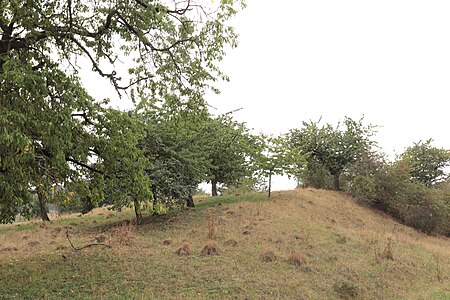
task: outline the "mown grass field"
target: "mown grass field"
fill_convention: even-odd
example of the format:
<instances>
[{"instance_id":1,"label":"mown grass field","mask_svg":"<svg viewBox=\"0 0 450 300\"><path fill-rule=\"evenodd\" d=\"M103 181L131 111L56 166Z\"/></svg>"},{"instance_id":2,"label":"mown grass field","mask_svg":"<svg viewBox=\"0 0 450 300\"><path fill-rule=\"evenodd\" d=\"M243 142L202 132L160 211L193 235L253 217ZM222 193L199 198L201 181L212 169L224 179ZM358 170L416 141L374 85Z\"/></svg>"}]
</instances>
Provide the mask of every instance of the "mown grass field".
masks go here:
<instances>
[{"instance_id":1,"label":"mown grass field","mask_svg":"<svg viewBox=\"0 0 450 300\"><path fill-rule=\"evenodd\" d=\"M102 209L81 217L74 216L49 223L33 222L0 226L0 299L340 299L450 299L450 240L442 237L430 237L398 223L384 215L359 206L345 194L321 190L307 189L275 193L270 201L265 194L256 194L211 198L198 198L196 209L159 216L147 217L144 225L135 226L129 221L134 219L131 211L115 212ZM100 242L110 247L96 245L77 251L72 248L66 236L66 231L76 248Z\"/></svg>"}]
</instances>

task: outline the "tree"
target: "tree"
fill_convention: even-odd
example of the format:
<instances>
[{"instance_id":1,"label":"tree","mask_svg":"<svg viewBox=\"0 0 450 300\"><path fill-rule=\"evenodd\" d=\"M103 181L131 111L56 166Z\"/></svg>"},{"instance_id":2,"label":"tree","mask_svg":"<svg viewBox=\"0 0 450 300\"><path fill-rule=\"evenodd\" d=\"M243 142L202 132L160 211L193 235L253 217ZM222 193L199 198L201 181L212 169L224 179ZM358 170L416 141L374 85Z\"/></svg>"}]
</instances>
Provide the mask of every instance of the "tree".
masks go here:
<instances>
[{"instance_id":1,"label":"tree","mask_svg":"<svg viewBox=\"0 0 450 300\"><path fill-rule=\"evenodd\" d=\"M230 113L210 119L206 125L204 131L204 140L208 142L205 150L206 156L209 162L209 167L207 171L207 179L212 185L212 196L218 196L217 185L220 183L227 185L239 185L239 181L253 173L254 169L254 158L258 150L256 146L257 140L249 131L245 124L234 121Z\"/></svg>"},{"instance_id":2,"label":"tree","mask_svg":"<svg viewBox=\"0 0 450 300\"><path fill-rule=\"evenodd\" d=\"M165 202L170 205L177 204L186 204L189 208L194 206L192 194L200 182L204 181L208 166L208 162L204 152L206 142L203 138L203 124L208 117L207 110L191 109L187 105L171 107L167 103L162 108L152 112L148 112L146 118L146 127L147 135L141 146L146 156L153 164L146 171L152 183L152 188L155 206L158 202Z\"/></svg>"},{"instance_id":3,"label":"tree","mask_svg":"<svg viewBox=\"0 0 450 300\"><path fill-rule=\"evenodd\" d=\"M119 129L129 125L133 116L105 110L109 103L92 98L83 88L78 74L82 66L89 65L96 74L109 80L121 97L125 93L141 107L150 106L158 101L189 102L195 106L203 106L205 89L211 88L216 91L212 84L216 79L228 79L216 66L216 62L223 58L225 45L236 46L236 34L225 22L235 14L240 3L222 0L217 6L188 0L180 2L140 0L95 0L42 1L18 0L14 1L0 1L0 131L0 222L11 222L18 213L29 215L32 193L39 193L42 207L54 185L67 186L82 182L86 174L97 174L105 180L94 181L110 186L113 192L122 187L129 196L117 201L117 205L143 200L147 184L138 165L143 159L133 145L140 137L140 132L132 125L124 136L132 140L121 144L115 143L114 138L122 140ZM126 159L125 150L131 150L134 156L131 160ZM119 168L120 177L113 174ZM99 163L92 167L92 161Z\"/></svg>"},{"instance_id":4,"label":"tree","mask_svg":"<svg viewBox=\"0 0 450 300\"><path fill-rule=\"evenodd\" d=\"M289 147L289 145L286 136L272 137L268 137L262 136L261 139L263 141L262 145L262 149L257 157L258 175L268 179L268 196L270 199L272 184L272 176L277 175L300 176L306 163L305 157L298 149Z\"/></svg>"},{"instance_id":5,"label":"tree","mask_svg":"<svg viewBox=\"0 0 450 300\"><path fill-rule=\"evenodd\" d=\"M303 128L290 130L289 135L290 145L299 149L302 154L308 155L308 170L314 165L322 165L333 177L333 185L335 190L340 190L340 175L344 169L359 159L371 146L374 143L369 139L373 134L372 130L373 126L363 126L362 119L358 122L346 117L343 122L345 130L341 129L340 123L335 127L329 124L319 127L319 122L303 122Z\"/></svg>"},{"instance_id":6,"label":"tree","mask_svg":"<svg viewBox=\"0 0 450 300\"><path fill-rule=\"evenodd\" d=\"M450 167L450 152L444 149L433 147L431 144L433 139L426 140L428 141L415 143L413 147L408 147L400 157L403 160L410 166L410 174L412 179L420 182L429 187L435 186L437 183L445 181L449 176L448 172L446 172L446 167Z\"/></svg>"}]
</instances>

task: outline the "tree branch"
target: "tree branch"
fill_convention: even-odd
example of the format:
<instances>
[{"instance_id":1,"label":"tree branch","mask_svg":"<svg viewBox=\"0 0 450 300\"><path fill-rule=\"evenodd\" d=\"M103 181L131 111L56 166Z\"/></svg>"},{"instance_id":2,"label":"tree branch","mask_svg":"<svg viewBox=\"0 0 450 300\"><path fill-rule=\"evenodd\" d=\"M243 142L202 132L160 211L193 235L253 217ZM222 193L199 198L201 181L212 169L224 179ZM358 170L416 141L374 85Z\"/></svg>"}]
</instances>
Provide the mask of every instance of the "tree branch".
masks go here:
<instances>
[{"instance_id":1,"label":"tree branch","mask_svg":"<svg viewBox=\"0 0 450 300\"><path fill-rule=\"evenodd\" d=\"M86 164L72 158L68 156L66 156L66 161L71 162L77 165L87 169L95 173L96 173L100 174L105 175L104 172L103 172L92 167Z\"/></svg>"},{"instance_id":2,"label":"tree branch","mask_svg":"<svg viewBox=\"0 0 450 300\"><path fill-rule=\"evenodd\" d=\"M86 248L94 246L103 246L111 249L112 247L109 245L101 243L98 243L88 244L84 246L78 248L74 246L71 240L70 241L69 232L70 231L66 230L66 237L69 242L71 246L74 250L79 251Z\"/></svg>"}]
</instances>

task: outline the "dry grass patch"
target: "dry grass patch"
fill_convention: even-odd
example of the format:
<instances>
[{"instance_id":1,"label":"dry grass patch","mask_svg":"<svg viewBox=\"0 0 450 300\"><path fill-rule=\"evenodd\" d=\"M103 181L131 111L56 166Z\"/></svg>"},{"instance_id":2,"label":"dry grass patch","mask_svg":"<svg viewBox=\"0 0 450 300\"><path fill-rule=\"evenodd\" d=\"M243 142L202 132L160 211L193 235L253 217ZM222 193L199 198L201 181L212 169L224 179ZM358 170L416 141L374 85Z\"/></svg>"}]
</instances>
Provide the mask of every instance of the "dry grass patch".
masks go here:
<instances>
[{"instance_id":1,"label":"dry grass patch","mask_svg":"<svg viewBox=\"0 0 450 300\"><path fill-rule=\"evenodd\" d=\"M175 253L180 256L188 256L192 254L192 246L190 242L186 241L181 245L181 247L176 250Z\"/></svg>"},{"instance_id":2,"label":"dry grass patch","mask_svg":"<svg viewBox=\"0 0 450 300\"><path fill-rule=\"evenodd\" d=\"M293 265L300 266L301 266L305 265L307 261L305 256L302 252L296 251L292 251L289 257L288 262Z\"/></svg>"},{"instance_id":3,"label":"dry grass patch","mask_svg":"<svg viewBox=\"0 0 450 300\"><path fill-rule=\"evenodd\" d=\"M124 246L131 246L136 238L135 233L135 226L127 223L123 224L118 226L113 229L111 236L117 241L119 245Z\"/></svg>"},{"instance_id":4,"label":"dry grass patch","mask_svg":"<svg viewBox=\"0 0 450 300\"><path fill-rule=\"evenodd\" d=\"M260 255L259 259L263 262L274 262L277 258L277 257L274 251L272 250L264 250Z\"/></svg>"},{"instance_id":5,"label":"dry grass patch","mask_svg":"<svg viewBox=\"0 0 450 300\"><path fill-rule=\"evenodd\" d=\"M232 247L236 247L238 243L235 239L229 239L224 243L227 245Z\"/></svg>"},{"instance_id":6,"label":"dry grass patch","mask_svg":"<svg viewBox=\"0 0 450 300\"><path fill-rule=\"evenodd\" d=\"M392 299L449 299L450 267L450 239L430 237L402 225L384 215L359 206L343 193L304 189L273 194L276 201L258 201L234 202L245 198L234 199L223 197L220 201L223 205L216 205L217 199L205 199L196 211L171 212L165 217L148 217L142 226L117 227L120 221L99 216L95 225L91 216L83 216L86 224L71 229L74 245L82 245L102 234L110 237L113 251L105 251L104 247L94 247L78 252L73 251L64 235L56 232L55 227L63 227L72 222L79 224L80 219L56 221L41 229L38 223L27 228L23 225L0 231L0 294L6 298L47 299L53 296L41 292L44 285L48 291L60 291L66 287L66 292L54 298L89 298L100 286L103 298L132 299L307 299ZM215 242L220 255L211 257L201 256L209 234L207 213L215 213L217 217L213 222ZM373 250L378 244L379 254L390 248L394 260L380 259L380 264L373 261ZM118 214L117 218L133 220L131 211ZM132 247L119 247L119 239L131 240ZM258 224L251 231L243 228L254 219ZM42 243L34 248L28 248L27 243L35 240ZM59 245L70 247L65 251L54 251ZM18 251L1 251L7 247L16 247ZM205 252L214 253L210 244ZM219 216L224 216L229 222L222 222ZM293 257L292 249L298 252L298 257ZM388 248L388 236L393 238ZM242 236L244 230L251 234ZM57 244L49 245L52 240ZM174 242L162 242L166 239Z\"/></svg>"},{"instance_id":7,"label":"dry grass patch","mask_svg":"<svg viewBox=\"0 0 450 300\"><path fill-rule=\"evenodd\" d=\"M163 245L171 245L173 242L174 241L170 238L168 238L163 241Z\"/></svg>"},{"instance_id":8,"label":"dry grass patch","mask_svg":"<svg viewBox=\"0 0 450 300\"><path fill-rule=\"evenodd\" d=\"M201 253L203 255L218 255L219 253L219 249L217 243L213 241L209 240L205 245L202 250Z\"/></svg>"}]
</instances>

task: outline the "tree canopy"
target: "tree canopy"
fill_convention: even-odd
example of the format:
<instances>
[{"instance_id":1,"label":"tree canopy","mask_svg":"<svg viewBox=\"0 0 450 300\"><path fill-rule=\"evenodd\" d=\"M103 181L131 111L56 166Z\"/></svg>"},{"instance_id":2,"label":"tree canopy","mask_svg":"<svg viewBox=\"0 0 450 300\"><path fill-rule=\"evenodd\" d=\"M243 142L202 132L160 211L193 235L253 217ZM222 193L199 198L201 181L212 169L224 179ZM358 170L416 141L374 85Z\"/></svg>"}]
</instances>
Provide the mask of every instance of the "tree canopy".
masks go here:
<instances>
[{"instance_id":1,"label":"tree canopy","mask_svg":"<svg viewBox=\"0 0 450 300\"><path fill-rule=\"evenodd\" d=\"M329 124L323 126L319 126L319 122L303 122L303 127L299 129L293 129L289 132L290 146L298 148L300 152L308 156L308 169L316 167L313 166L323 166L334 178L334 189L340 190L340 176L343 170L351 164L355 162L369 149L372 144L370 138L373 133L372 126L363 126L362 119L359 121L355 121L350 118L346 117L343 123L343 128L340 123L335 127Z\"/></svg>"},{"instance_id":2,"label":"tree canopy","mask_svg":"<svg viewBox=\"0 0 450 300\"><path fill-rule=\"evenodd\" d=\"M87 65L100 77L106 78L121 96L126 94L142 109L161 101L173 104L188 103L193 107L204 107L204 92L218 79L228 79L215 65L224 56L227 45L236 47L236 34L226 23L243 4L238 1L189 1L109 0L98 1L90 0L46 1L17 0L13 1L0 1L0 148L0 222L11 222L18 213L27 215L31 208L31 195L37 193L42 207L51 195L50 189L60 185L61 192L78 183L87 187L76 189L100 197L101 185L112 191L118 191L116 206L141 203L150 200L149 181L142 172L147 162L138 146L144 136L141 125L135 122L133 113L126 113L108 109L108 101L93 99L80 83L79 71ZM42 218L47 218L41 208ZM97 180L90 180L95 175Z\"/></svg>"},{"instance_id":3,"label":"tree canopy","mask_svg":"<svg viewBox=\"0 0 450 300\"><path fill-rule=\"evenodd\" d=\"M437 148L432 146L432 138L424 142L421 141L406 149L404 153L401 154L401 159L409 165L410 169L410 174L413 180L416 180L424 184L429 187L436 185L437 183L445 181L450 176L445 168L450 166L450 152L444 149Z\"/></svg>"}]
</instances>

